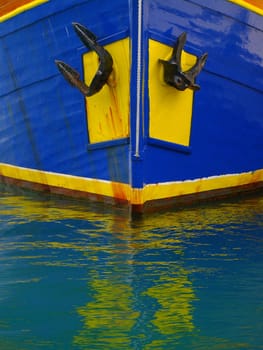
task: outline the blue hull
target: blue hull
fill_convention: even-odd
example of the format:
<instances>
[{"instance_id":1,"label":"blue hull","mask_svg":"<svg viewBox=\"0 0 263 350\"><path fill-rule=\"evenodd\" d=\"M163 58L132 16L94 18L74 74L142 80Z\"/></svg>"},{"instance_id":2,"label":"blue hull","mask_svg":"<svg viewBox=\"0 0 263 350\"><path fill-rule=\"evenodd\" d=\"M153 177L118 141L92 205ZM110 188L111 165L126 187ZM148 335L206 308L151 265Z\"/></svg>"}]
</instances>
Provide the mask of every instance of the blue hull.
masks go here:
<instances>
[{"instance_id":1,"label":"blue hull","mask_svg":"<svg viewBox=\"0 0 263 350\"><path fill-rule=\"evenodd\" d=\"M96 200L126 203L139 212L162 206L172 205L218 197L263 188L263 49L263 22L260 7L257 13L230 1L186 0L108 1L67 1L51 0L43 2L39 1L30 8L18 8L17 12L0 16L0 61L0 175L3 180L32 188L75 196L86 196ZM84 97L78 89L71 87L57 69L55 60L61 60L74 67L87 86L89 73L94 75L91 52L75 33L72 22L80 23L95 34L100 47L104 47L113 55L114 84L107 83L96 95ZM195 80L200 87L199 92L188 88L184 91L180 91L163 80L163 68L159 60L169 60L173 47L182 33L188 34L183 49L186 66L197 61L200 56L207 52L208 58ZM98 120L104 105L109 111Z\"/></svg>"}]
</instances>

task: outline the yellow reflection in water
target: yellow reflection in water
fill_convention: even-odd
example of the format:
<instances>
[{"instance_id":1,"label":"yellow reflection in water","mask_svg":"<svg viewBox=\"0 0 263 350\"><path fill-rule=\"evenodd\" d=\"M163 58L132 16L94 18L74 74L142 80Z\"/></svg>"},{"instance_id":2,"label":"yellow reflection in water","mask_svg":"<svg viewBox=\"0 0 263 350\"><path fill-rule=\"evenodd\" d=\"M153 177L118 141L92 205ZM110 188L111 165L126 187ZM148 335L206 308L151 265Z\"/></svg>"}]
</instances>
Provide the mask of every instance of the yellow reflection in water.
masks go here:
<instances>
[{"instance_id":1,"label":"yellow reflection in water","mask_svg":"<svg viewBox=\"0 0 263 350\"><path fill-rule=\"evenodd\" d=\"M188 277L189 272L185 268L180 268L176 277L162 276L159 282L155 285L147 290L146 294L156 299L160 306L156 312L152 321L153 324L158 327L159 331L163 334L168 335L179 335L184 332L190 332L194 330L192 311L192 302L195 298L193 287Z\"/></svg>"},{"instance_id":2,"label":"yellow reflection in water","mask_svg":"<svg viewBox=\"0 0 263 350\"><path fill-rule=\"evenodd\" d=\"M104 349L129 349L129 341L130 343L129 333L134 325L139 315L140 314L132 309L132 289L130 285L123 283L119 281L115 282L110 279L101 279L97 276L95 279L93 275L93 280L90 286L95 292L94 300L77 309L78 314L83 318L83 329L74 338L74 345L83 346L86 348L91 349L94 347L99 348L100 345Z\"/></svg>"},{"instance_id":3,"label":"yellow reflection in water","mask_svg":"<svg viewBox=\"0 0 263 350\"><path fill-rule=\"evenodd\" d=\"M143 329L137 330L141 327L147 329L152 325L157 333L163 335L164 339L155 340L151 339L145 340L145 349L160 349L164 348L167 337L179 338L187 333L191 334L195 329L193 314L193 302L196 298L194 289L190 277L190 273L179 258L184 254L184 243L187 237L195 235L200 231L204 234L213 234L212 228L216 226L219 231L221 225L232 225L245 221L253 220L257 213L262 213L263 205L263 198L252 199L234 204L220 204L211 206L157 214L145 217L139 221L131 222L129 216L118 212L103 210L97 210L76 201L51 200L42 200L25 196L9 196L0 197L0 215L5 216L11 216L22 222L35 220L45 222L50 221L57 222L70 219L84 220L92 224L92 228L73 228L81 235L95 238L106 232L109 241L101 241L95 245L89 244L85 246L82 242L73 242L40 241L24 243L24 248L29 243L33 247L57 249L69 249L80 253L86 258L84 266L90 275L86 293L93 293L88 302L74 311L81 317L82 328L74 337L73 344L84 349L135 349L131 342L131 334L136 329L135 335L143 340L148 336ZM139 287L136 274L136 267L145 268L145 274L149 280L142 280ZM160 254L154 255L161 250L166 253L173 254L174 261L162 259ZM109 258L101 261L101 253L107 253ZM139 258L143 254L147 255L147 259ZM90 261L92 267L87 266ZM12 226L12 221L7 223ZM143 303L145 297L147 302Z\"/></svg>"},{"instance_id":4,"label":"yellow reflection in water","mask_svg":"<svg viewBox=\"0 0 263 350\"><path fill-rule=\"evenodd\" d=\"M195 230L206 228L216 224L227 224L233 222L239 222L245 218L247 221L256 214L255 209L255 202L258 209L257 212L262 214L263 206L263 197L248 199L234 203L220 203L209 206L204 206L160 213L157 213L145 216L142 220L132 222L126 209L113 208L108 206L87 203L83 200L79 201L74 199L70 200L53 196L17 195L8 194L0 196L0 215L11 215L21 220L55 221L66 219L81 219L93 222L102 221L103 228L113 233L130 233L137 234L143 226L143 231L155 229L162 227L187 228L191 229L194 225Z\"/></svg>"},{"instance_id":5,"label":"yellow reflection in water","mask_svg":"<svg viewBox=\"0 0 263 350\"><path fill-rule=\"evenodd\" d=\"M85 254L91 261L97 261L97 265L93 267L91 282L89 286L94 292L93 300L76 310L83 320L83 328L74 339L74 344L84 349L135 349L131 340L135 337L147 346L156 346L156 341L147 338L147 330L154 326L157 333L167 337L178 338L188 332L193 332L194 328L192 303L195 298L193 287L189 277L189 271L175 260L183 254L182 239L174 235L161 235L154 231L153 223L147 226L133 225L123 227L124 221L119 219L113 223L114 230L108 225L107 229L111 232L110 242L87 246ZM160 249L170 254L174 261L166 261L160 254ZM142 268L144 272L140 274L141 280L137 281L136 268ZM108 253L110 258L102 262L100 257L101 253ZM166 339L159 341L158 346L165 346ZM149 280L150 286L144 283L143 277ZM139 253L148 258L140 258ZM81 234L86 234L83 229Z\"/></svg>"}]
</instances>

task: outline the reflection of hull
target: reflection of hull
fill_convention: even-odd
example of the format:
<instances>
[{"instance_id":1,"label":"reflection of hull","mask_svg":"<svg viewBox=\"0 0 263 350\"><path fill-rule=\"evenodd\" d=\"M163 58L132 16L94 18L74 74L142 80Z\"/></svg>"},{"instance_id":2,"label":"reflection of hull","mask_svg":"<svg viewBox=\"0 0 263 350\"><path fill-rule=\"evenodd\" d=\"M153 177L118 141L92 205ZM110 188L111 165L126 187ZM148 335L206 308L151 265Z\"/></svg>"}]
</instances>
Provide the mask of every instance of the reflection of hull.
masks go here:
<instances>
[{"instance_id":1,"label":"reflection of hull","mask_svg":"<svg viewBox=\"0 0 263 350\"><path fill-rule=\"evenodd\" d=\"M1 226L1 262L5 269L3 282L10 281L11 276L18 275L17 291L22 291L21 298L25 295L24 290L42 291L52 290L53 305L59 317L52 319L54 326L61 318L61 314L68 315L68 340L72 336L73 345L64 346L56 341L57 348L102 349L136 349L133 340L137 339L137 349L173 349L175 343L180 350L191 338L192 349L213 347L216 343L218 348L241 349L244 343L237 343L229 336L222 338L217 334L218 322L227 319L224 310L235 325L230 329L236 334L236 315L247 314L247 305L233 316L233 306L251 294L260 301L260 292L254 293L255 288L250 288L255 280L256 262L244 270L244 259L249 262L260 249L260 228L263 206L263 198L254 198L230 203L148 215L140 220L131 222L127 216L121 214L122 210L97 211L91 210L92 205L72 200L65 201L53 196L48 200L38 195L16 196L1 193L0 202ZM36 317L30 320L39 320L36 330L44 326L42 320L46 320L46 308L34 310ZM1 288L1 297L11 295L15 285L8 283L5 288ZM250 319L256 324L253 315L257 304L253 301L249 321L241 322L238 326L246 324L251 329ZM66 299L61 300L61 288L66 285L68 291ZM233 293L233 282L231 278L242 288L241 292ZM38 343L43 345L43 335L32 331L37 337ZM32 279L28 280L28 269L33 272ZM229 309L220 310L221 304L228 305ZM206 332L210 325L212 331L209 338ZM254 349L256 344L249 343L247 348ZM223 332L220 322L219 333ZM51 299L47 293L47 303ZM21 312L26 311L27 303ZM58 279L53 279L55 272Z\"/></svg>"},{"instance_id":2,"label":"reflection of hull","mask_svg":"<svg viewBox=\"0 0 263 350\"><path fill-rule=\"evenodd\" d=\"M1 120L0 133L0 176L4 181L35 189L117 203L127 203L135 210L142 211L161 206L167 206L233 194L263 188L263 169L262 160L263 138L262 100L263 82L262 78L263 56L261 45L263 39L262 6L255 1L221 1L213 5L207 0L186 0L170 1L155 0L139 1L116 0L113 4L101 0L99 8L94 1L69 0L66 5L57 0L47 1L25 1L25 5L18 7L11 12L9 8L1 10L0 48L1 52L0 116ZM88 52L71 27L72 22L82 23L98 36L98 43L106 48L113 58L113 73L109 82L95 95L84 99L77 89L71 89L57 70L54 61L60 59L75 67L86 84L90 82L97 66L97 56L92 52ZM194 92L191 88L181 92L163 81L163 68L158 59L168 60L171 55L173 44L183 31L187 33L187 40L182 53L182 69L186 71L193 66L202 53L208 52L208 60L196 80L202 90Z\"/></svg>"}]
</instances>

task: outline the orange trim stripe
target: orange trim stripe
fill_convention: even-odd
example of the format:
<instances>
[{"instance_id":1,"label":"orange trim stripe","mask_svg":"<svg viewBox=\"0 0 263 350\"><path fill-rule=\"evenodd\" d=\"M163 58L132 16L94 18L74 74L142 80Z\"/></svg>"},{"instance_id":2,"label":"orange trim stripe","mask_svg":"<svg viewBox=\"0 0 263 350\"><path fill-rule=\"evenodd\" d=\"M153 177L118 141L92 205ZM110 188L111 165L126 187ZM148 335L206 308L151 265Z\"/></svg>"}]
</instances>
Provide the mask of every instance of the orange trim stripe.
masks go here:
<instances>
[{"instance_id":1,"label":"orange trim stripe","mask_svg":"<svg viewBox=\"0 0 263 350\"><path fill-rule=\"evenodd\" d=\"M243 0L246 2L261 9L263 9L263 1L261 0Z\"/></svg>"},{"instance_id":2,"label":"orange trim stripe","mask_svg":"<svg viewBox=\"0 0 263 350\"><path fill-rule=\"evenodd\" d=\"M39 5L45 2L50 1L48 0L0 0L0 22L2 22L10 18Z\"/></svg>"},{"instance_id":3,"label":"orange trim stripe","mask_svg":"<svg viewBox=\"0 0 263 350\"><path fill-rule=\"evenodd\" d=\"M263 15L263 0L228 0L240 6L247 8L247 9L256 13L260 15Z\"/></svg>"},{"instance_id":4,"label":"orange trim stripe","mask_svg":"<svg viewBox=\"0 0 263 350\"><path fill-rule=\"evenodd\" d=\"M15 10L18 8L23 6L27 4L32 2L32 0L12 0L8 1L4 0L0 0L0 16L6 15L6 14Z\"/></svg>"}]
</instances>

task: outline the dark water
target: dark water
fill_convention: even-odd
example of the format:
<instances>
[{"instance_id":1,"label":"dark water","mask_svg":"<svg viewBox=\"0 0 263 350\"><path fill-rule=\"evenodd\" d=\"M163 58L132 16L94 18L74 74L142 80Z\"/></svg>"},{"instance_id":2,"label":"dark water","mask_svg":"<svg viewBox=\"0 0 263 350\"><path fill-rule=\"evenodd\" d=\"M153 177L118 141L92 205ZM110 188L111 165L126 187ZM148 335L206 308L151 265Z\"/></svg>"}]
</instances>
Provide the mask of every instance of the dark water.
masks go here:
<instances>
[{"instance_id":1,"label":"dark water","mask_svg":"<svg viewBox=\"0 0 263 350\"><path fill-rule=\"evenodd\" d=\"M263 197L251 198L230 203L223 203L178 211L155 214L138 221L131 222L126 212L110 212L106 209L94 210L88 206L74 201L9 193L2 191L0 199L0 350L75 349L103 350L156 349L191 349L205 350L226 349L263 349Z\"/></svg>"}]
</instances>

